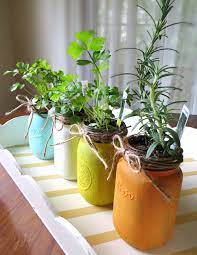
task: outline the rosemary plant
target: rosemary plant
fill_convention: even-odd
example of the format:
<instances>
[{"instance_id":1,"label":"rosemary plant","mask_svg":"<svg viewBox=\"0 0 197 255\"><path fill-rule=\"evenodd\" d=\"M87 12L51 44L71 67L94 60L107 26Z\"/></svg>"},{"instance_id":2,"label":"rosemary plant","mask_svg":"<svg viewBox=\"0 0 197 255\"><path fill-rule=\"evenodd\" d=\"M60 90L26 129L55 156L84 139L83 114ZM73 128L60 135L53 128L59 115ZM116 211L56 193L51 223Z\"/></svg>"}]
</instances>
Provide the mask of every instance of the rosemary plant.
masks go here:
<instances>
[{"instance_id":1,"label":"rosemary plant","mask_svg":"<svg viewBox=\"0 0 197 255\"><path fill-rule=\"evenodd\" d=\"M180 141L176 132L168 126L169 122L172 118L172 109L170 106L177 103L181 103L184 101L176 101L167 103L165 102L170 100L170 90L181 90L180 88L172 86L167 86L162 83L162 79L169 76L179 75L173 72L178 67L172 66L161 66L159 59L154 55L159 52L167 50L171 50L178 54L176 50L169 48L165 48L161 46L164 38L167 38L166 29L170 27L183 22L179 22L171 24L167 24L167 18L174 4L175 0L155 0L160 10L160 16L158 20L155 20L151 14L141 6L138 6L141 8L148 14L152 21L154 27L152 31L147 31L151 41L146 45L144 50L135 48L123 48L126 49L133 49L138 50L141 54L141 58L137 58L136 74L130 73L128 74L136 76L137 89L132 88L130 98L140 101L141 106L125 117L126 118L133 116L139 116L140 118L141 129L148 141L148 148L146 156L147 158L156 153L163 156L169 156L177 158L180 153ZM116 51L122 50L121 48ZM125 75L124 74L117 74L119 75Z\"/></svg>"},{"instance_id":2,"label":"rosemary plant","mask_svg":"<svg viewBox=\"0 0 197 255\"><path fill-rule=\"evenodd\" d=\"M95 31L84 31L75 34L76 41L73 42L69 45L67 53L76 61L76 64L81 66L90 65L93 76L93 81L88 83L88 87L86 92L89 97L89 102L85 107L84 105L84 110L88 118L89 125L95 128L102 129L110 129L115 127L111 124L114 117L112 110L115 107L119 107L120 103L120 95L119 91L117 87L110 87L106 84L103 73L107 70L109 66L108 61L110 57L110 52L105 49L105 38L96 36Z\"/></svg>"}]
</instances>

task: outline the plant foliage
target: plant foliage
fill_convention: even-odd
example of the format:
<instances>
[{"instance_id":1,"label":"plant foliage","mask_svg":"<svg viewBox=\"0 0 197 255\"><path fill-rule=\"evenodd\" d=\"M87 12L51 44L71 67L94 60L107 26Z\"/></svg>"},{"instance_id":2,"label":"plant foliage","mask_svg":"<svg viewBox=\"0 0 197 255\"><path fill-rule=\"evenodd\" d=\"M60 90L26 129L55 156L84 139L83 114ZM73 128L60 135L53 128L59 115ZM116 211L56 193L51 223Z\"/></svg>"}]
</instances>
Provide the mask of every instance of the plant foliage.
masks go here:
<instances>
[{"instance_id":1,"label":"plant foliage","mask_svg":"<svg viewBox=\"0 0 197 255\"><path fill-rule=\"evenodd\" d=\"M105 38L96 36L95 31L84 31L75 34L76 41L72 42L69 46L67 50L68 54L75 60L77 65L82 66L90 65L93 77L93 81L89 83L86 92L89 98L89 102L85 107L84 105L84 110L88 118L89 125L97 128L109 129L113 127L110 125L111 121L114 117L112 110L115 107L119 107L121 99L119 91L117 87L109 87L106 83L104 77L104 72L110 67L108 62L111 55L110 54L109 50L105 49Z\"/></svg>"},{"instance_id":2,"label":"plant foliage","mask_svg":"<svg viewBox=\"0 0 197 255\"><path fill-rule=\"evenodd\" d=\"M77 123L81 122L84 117L83 109L85 104L87 103L87 98L85 91L84 91L82 83L78 81L78 76L73 76L72 74L69 74L65 75L61 75L63 76L60 83L56 84L56 86L55 86L49 90L48 95L49 101L50 99L51 108L49 111L49 115L63 116L69 118L71 124L72 123Z\"/></svg>"},{"instance_id":3,"label":"plant foliage","mask_svg":"<svg viewBox=\"0 0 197 255\"><path fill-rule=\"evenodd\" d=\"M83 92L82 84L78 81L78 77L71 74L65 75L63 71L54 71L51 67L46 61L42 59L37 59L34 63L30 65L22 62L18 62L15 69L10 71L5 72L5 74L10 74L17 77L21 79L22 82L18 82L14 83L11 87L11 91L23 90L29 95L32 100L33 104L37 110L45 110L49 111L49 115L61 115L70 118L71 123L75 123L81 121L80 117L77 114L81 112L85 103L87 98Z\"/></svg>"},{"instance_id":4,"label":"plant foliage","mask_svg":"<svg viewBox=\"0 0 197 255\"><path fill-rule=\"evenodd\" d=\"M44 60L43 59L39 59L32 63L31 65L27 63L22 62L18 62L15 69L13 70L7 71L4 73L5 75L9 74L20 79L21 82L17 82L13 84L10 89L12 91L10 92L22 90L23 91L31 98L33 103L36 108L36 109L41 110L45 109L49 106L49 102L48 93L51 88L61 81L62 77L61 73L56 72L52 70L50 65Z\"/></svg>"},{"instance_id":5,"label":"plant foliage","mask_svg":"<svg viewBox=\"0 0 197 255\"><path fill-rule=\"evenodd\" d=\"M176 103L181 103L181 101L166 103L166 98L170 101L170 90L182 90L177 87L163 85L162 80L163 78L178 75L173 71L177 68L174 66L161 66L159 60L155 54L160 51L171 50L177 53L176 49L166 48L162 46L163 39L167 37L166 28L180 23L167 24L167 17L173 7L174 0L157 0L157 4L160 10L160 16L158 20L155 20L149 12L139 5L149 16L153 22L154 27L152 31L147 31L150 38L150 43L146 44L145 49L127 48L125 49L134 49L139 51L141 55L137 60L136 74L128 74L136 77L137 89L133 89L129 97L140 102L141 106L125 117L126 118L133 116L139 116L140 120L141 128L150 141L150 145L146 157L150 157L156 149L162 151L164 155L176 157L177 156L177 152L180 148L180 143L178 135L175 131L168 127L169 122L172 118L172 110L170 106ZM124 75L123 73L118 75Z\"/></svg>"}]
</instances>

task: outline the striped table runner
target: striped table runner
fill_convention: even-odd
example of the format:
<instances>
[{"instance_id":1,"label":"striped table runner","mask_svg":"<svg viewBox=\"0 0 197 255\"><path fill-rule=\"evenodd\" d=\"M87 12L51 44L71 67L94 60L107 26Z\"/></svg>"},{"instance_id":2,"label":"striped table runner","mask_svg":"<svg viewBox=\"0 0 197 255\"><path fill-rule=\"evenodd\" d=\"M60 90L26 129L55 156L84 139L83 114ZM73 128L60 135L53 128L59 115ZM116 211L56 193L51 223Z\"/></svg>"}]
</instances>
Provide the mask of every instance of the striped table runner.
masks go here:
<instances>
[{"instance_id":1,"label":"striped table runner","mask_svg":"<svg viewBox=\"0 0 197 255\"><path fill-rule=\"evenodd\" d=\"M22 170L22 173L32 176L37 183L46 195L56 211L58 215L62 216L73 224L88 241L99 255L137 255L141 254L190 255L197 255L197 161L196 161L190 157L185 158L185 159L181 166L184 176L180 201L177 215L175 231L172 240L167 243L163 248L147 253L143 253L126 244L123 240L120 239L114 228L112 220L112 206L101 207L93 206L84 200L79 193L76 182L67 181L57 174L53 161L44 161L33 156L30 150L27 146L16 146L8 149L14 155Z\"/></svg>"}]
</instances>

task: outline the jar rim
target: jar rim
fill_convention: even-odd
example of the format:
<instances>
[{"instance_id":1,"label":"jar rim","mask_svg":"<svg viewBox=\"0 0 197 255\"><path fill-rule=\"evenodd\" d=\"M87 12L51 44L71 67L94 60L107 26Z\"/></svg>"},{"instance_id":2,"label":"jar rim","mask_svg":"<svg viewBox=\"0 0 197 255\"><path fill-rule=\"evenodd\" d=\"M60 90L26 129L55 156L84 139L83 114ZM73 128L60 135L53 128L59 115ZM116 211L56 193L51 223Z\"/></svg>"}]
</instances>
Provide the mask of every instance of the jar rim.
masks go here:
<instances>
[{"instance_id":1,"label":"jar rim","mask_svg":"<svg viewBox=\"0 0 197 255\"><path fill-rule=\"evenodd\" d=\"M140 160L141 166L144 170L154 172L161 172L175 169L179 168L180 165L183 160L180 160L180 158L166 157L152 157L146 158L146 151L142 149L138 149L133 146L129 143L129 138L135 136L124 137L124 144L126 145L126 149L130 151L132 151L132 153L138 156Z\"/></svg>"}]
</instances>

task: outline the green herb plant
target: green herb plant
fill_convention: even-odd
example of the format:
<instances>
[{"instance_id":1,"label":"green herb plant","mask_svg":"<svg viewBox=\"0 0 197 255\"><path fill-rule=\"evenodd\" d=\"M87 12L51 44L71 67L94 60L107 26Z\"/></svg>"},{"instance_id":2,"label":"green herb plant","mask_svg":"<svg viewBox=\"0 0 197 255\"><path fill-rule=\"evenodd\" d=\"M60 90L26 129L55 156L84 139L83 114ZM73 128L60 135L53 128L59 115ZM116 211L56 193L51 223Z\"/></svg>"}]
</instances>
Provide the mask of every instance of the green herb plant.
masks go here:
<instances>
[{"instance_id":1,"label":"green herb plant","mask_svg":"<svg viewBox=\"0 0 197 255\"><path fill-rule=\"evenodd\" d=\"M36 109L42 111L48 111L50 116L54 115L59 116L63 116L69 118L71 123L80 122L84 104L85 104L87 98L83 92L83 88L81 82L78 81L78 77L71 74L65 74L62 70L56 71L52 70L51 66L43 59L37 59L34 63L30 65L22 62L18 62L15 69L10 71L5 72L5 74L10 74L19 78L23 81L15 83L11 86L11 91L17 91L21 90L27 93Z\"/></svg>"},{"instance_id":2,"label":"green herb plant","mask_svg":"<svg viewBox=\"0 0 197 255\"><path fill-rule=\"evenodd\" d=\"M44 60L42 59L38 59L32 64L31 65L27 63L22 62L18 62L15 69L13 70L7 71L4 73L5 75L9 74L20 79L21 81L22 82L17 82L13 84L10 88L11 92L18 91L22 90L21 91L26 93L30 98L32 102L36 109L41 111L45 110L50 107L48 95L49 90L53 87L58 83L61 82L63 75L61 71L60 72L56 72L52 70L50 65Z\"/></svg>"},{"instance_id":3,"label":"green herb plant","mask_svg":"<svg viewBox=\"0 0 197 255\"><path fill-rule=\"evenodd\" d=\"M131 49L138 50L142 56L137 59L136 73L126 73L127 75L131 75L136 77L137 88L132 88L130 95L130 99L140 101L140 107L136 109L130 114L124 117L127 118L133 116L139 116L140 131L143 131L148 140L148 148L146 156L148 158L157 151L164 156L177 157L180 153L180 141L177 133L172 129L168 125L172 118L172 110L171 106L177 103L181 103L184 101L175 101L166 103L166 99L171 100L170 93L173 90L181 90L180 88L172 86L167 86L162 82L162 78L179 75L173 72L178 67L172 66L161 66L159 60L155 54L161 51L171 50L178 54L176 50L169 48L165 48L161 46L164 38L167 38L166 29L170 27L183 22L178 22L170 24L167 23L167 18L173 7L175 0L155 0L160 10L160 16L158 20L155 20L149 12L140 6L149 16L153 23L154 27L152 31L147 31L150 39L150 43L147 43L144 50L135 48L122 48L125 49ZM114 76L122 75L126 75L123 73ZM121 48L116 51L122 50Z\"/></svg>"},{"instance_id":4,"label":"green herb plant","mask_svg":"<svg viewBox=\"0 0 197 255\"><path fill-rule=\"evenodd\" d=\"M71 74L64 75L62 72L61 78L61 82L59 82L52 88L48 91L48 97L51 105L51 109L49 111L49 115L63 116L64 117L68 118L71 124L76 123L80 123L84 117L84 115L83 108L87 101L87 97L84 90L83 91L83 86L81 82L78 81L78 76L74 76ZM57 73L60 74L61 70Z\"/></svg>"},{"instance_id":5,"label":"green herb plant","mask_svg":"<svg viewBox=\"0 0 197 255\"><path fill-rule=\"evenodd\" d=\"M105 38L97 36L94 31L84 31L75 34L76 41L71 42L67 50L68 54L75 60L77 65L84 66L91 65L91 70L93 77L93 81L88 83L86 90L86 93L89 98L88 103L84 107L84 111L87 116L87 120L90 126L97 129L113 129L112 120L114 117L112 111L114 107L119 107L121 99L119 90L116 86L109 87L105 81L104 76L104 72L110 67L108 62L111 55L110 54L109 50L105 49Z\"/></svg>"}]
</instances>

